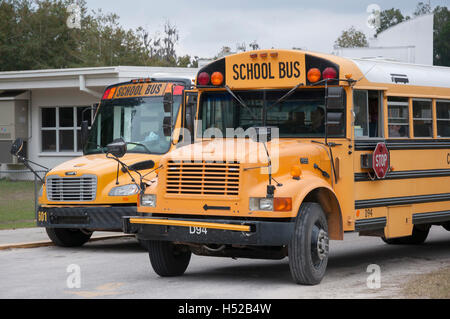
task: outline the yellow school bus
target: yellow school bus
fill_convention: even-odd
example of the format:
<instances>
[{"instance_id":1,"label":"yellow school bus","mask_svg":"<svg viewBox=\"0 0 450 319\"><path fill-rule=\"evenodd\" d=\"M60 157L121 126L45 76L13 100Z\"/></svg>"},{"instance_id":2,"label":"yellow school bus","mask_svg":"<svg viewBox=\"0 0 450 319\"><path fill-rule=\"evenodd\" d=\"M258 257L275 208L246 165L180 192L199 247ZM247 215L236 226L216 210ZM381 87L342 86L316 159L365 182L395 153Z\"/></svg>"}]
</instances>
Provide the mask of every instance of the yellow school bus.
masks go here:
<instances>
[{"instance_id":1,"label":"yellow school bus","mask_svg":"<svg viewBox=\"0 0 450 319\"><path fill-rule=\"evenodd\" d=\"M115 231L122 231L122 217L136 214L137 195L141 186L138 172L144 177L143 182L153 179L160 157L174 148L178 139L175 135L176 128L180 126L184 105L183 99L187 90L192 89L193 79L177 78L146 78L113 85L106 89L92 123L83 120L81 137L84 141L84 156L68 161L56 167L46 174L39 198L39 208L37 214L37 225L46 228L49 237L57 246L80 246L89 240L93 232L98 230ZM106 146L119 138L127 144L127 151L122 160L129 169L125 171L122 166L105 157Z\"/></svg>"},{"instance_id":2,"label":"yellow school bus","mask_svg":"<svg viewBox=\"0 0 450 319\"><path fill-rule=\"evenodd\" d=\"M172 151L161 158L159 175L140 197L137 216L125 218L125 231L150 241L149 256L154 270L161 276L183 275L187 268L192 254L241 258L288 259L293 280L298 284L313 285L320 283L324 276L329 256L329 240L343 240L345 232L357 232L364 236L378 236L388 244L419 244L424 242L432 225L442 226L450 231L450 68L415 65L376 60L358 60L310 52L272 49L231 55L213 62L200 70L197 77L198 102L195 143Z\"/></svg>"}]
</instances>

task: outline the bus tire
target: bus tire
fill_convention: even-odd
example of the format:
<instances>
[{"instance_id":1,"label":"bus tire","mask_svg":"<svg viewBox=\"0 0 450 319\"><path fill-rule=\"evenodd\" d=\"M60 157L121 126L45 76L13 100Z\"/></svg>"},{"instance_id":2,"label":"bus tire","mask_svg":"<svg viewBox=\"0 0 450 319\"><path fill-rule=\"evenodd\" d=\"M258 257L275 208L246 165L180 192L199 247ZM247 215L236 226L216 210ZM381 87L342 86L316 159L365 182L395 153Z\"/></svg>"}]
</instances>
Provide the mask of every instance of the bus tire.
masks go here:
<instances>
[{"instance_id":1,"label":"bus tire","mask_svg":"<svg viewBox=\"0 0 450 319\"><path fill-rule=\"evenodd\" d=\"M48 236L55 245L61 247L79 247L83 245L88 242L92 235L92 232L85 232L79 229L54 228L46 228L46 233L47 231Z\"/></svg>"},{"instance_id":2,"label":"bus tire","mask_svg":"<svg viewBox=\"0 0 450 319\"><path fill-rule=\"evenodd\" d=\"M184 274L189 264L191 257L191 251L185 247L180 245L174 245L173 243L165 241L148 241L149 256L152 267L157 274L162 277L171 277L180 276Z\"/></svg>"},{"instance_id":3,"label":"bus tire","mask_svg":"<svg viewBox=\"0 0 450 319\"><path fill-rule=\"evenodd\" d=\"M390 245L418 245L423 244L426 240L428 236L430 229L430 227L424 228L426 229L421 229L415 226L414 225L413 231L411 236L396 238L387 239L384 237L382 237L382 240L386 243Z\"/></svg>"},{"instance_id":4,"label":"bus tire","mask_svg":"<svg viewBox=\"0 0 450 319\"><path fill-rule=\"evenodd\" d=\"M150 241L146 240L137 239L137 240L141 247L145 249L147 252L149 249L149 242Z\"/></svg>"},{"instance_id":5,"label":"bus tire","mask_svg":"<svg viewBox=\"0 0 450 319\"><path fill-rule=\"evenodd\" d=\"M450 222L447 222L443 224L442 223L442 227L448 231L450 231Z\"/></svg>"},{"instance_id":6,"label":"bus tire","mask_svg":"<svg viewBox=\"0 0 450 319\"><path fill-rule=\"evenodd\" d=\"M326 216L320 205L316 203L306 202L301 205L295 224L295 228L288 249L290 271L293 279L297 284L306 285L316 285L320 283L324 277L328 261L329 246L328 227Z\"/></svg>"}]
</instances>

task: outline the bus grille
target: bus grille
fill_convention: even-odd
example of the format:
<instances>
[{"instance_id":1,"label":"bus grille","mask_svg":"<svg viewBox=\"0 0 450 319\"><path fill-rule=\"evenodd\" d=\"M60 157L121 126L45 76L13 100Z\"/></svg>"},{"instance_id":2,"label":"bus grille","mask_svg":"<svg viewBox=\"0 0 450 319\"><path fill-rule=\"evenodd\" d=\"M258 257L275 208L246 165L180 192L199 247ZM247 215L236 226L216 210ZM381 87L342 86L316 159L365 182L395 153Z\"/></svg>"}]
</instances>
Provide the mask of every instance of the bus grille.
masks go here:
<instances>
[{"instance_id":1,"label":"bus grille","mask_svg":"<svg viewBox=\"0 0 450 319\"><path fill-rule=\"evenodd\" d=\"M168 166L166 185L166 190L167 194L207 195L238 196L239 192L240 170L240 164L237 162L207 162L169 161Z\"/></svg>"},{"instance_id":2,"label":"bus grille","mask_svg":"<svg viewBox=\"0 0 450 319\"><path fill-rule=\"evenodd\" d=\"M97 177L93 175L87 175L79 177L64 178L57 176L51 176L47 177L46 188L47 193L47 197L49 201L94 201L96 197L97 181Z\"/></svg>"}]
</instances>

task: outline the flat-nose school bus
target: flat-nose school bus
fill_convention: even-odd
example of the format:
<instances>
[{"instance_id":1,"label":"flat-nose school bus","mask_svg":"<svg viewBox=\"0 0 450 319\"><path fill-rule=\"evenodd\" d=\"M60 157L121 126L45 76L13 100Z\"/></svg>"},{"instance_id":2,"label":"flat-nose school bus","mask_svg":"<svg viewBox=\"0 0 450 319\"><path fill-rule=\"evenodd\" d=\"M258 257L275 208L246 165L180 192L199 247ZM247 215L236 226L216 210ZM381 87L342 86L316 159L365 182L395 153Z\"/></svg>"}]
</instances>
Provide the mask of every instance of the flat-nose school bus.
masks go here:
<instances>
[{"instance_id":1,"label":"flat-nose school bus","mask_svg":"<svg viewBox=\"0 0 450 319\"><path fill-rule=\"evenodd\" d=\"M97 230L122 231L122 216L136 215L137 194L140 186L137 182L132 182L130 176L138 182L139 179L137 171L148 179L153 178L155 166L159 161L160 157L174 147L175 133L181 122L181 116L184 105L183 97L185 91L192 88L193 75L191 79L180 78L140 79L113 85L107 88L104 94L89 132L90 123L83 121L82 132L84 156L66 162L56 167L47 173L39 199L39 209L37 215L37 226L45 227L49 237L58 246L80 246L89 240L93 232ZM129 171L122 170L119 164L105 157L106 146L119 138L127 144L127 152L121 161L129 167Z\"/></svg>"},{"instance_id":2,"label":"flat-nose school bus","mask_svg":"<svg viewBox=\"0 0 450 319\"><path fill-rule=\"evenodd\" d=\"M125 218L125 231L150 242L149 251L151 266L161 276L174 276L183 274L187 268L192 254L241 258L288 258L292 277L296 283L310 285L320 283L325 273L329 252L329 240L343 240L345 231L367 236L379 236L388 244L419 244L424 242L432 225L439 225L450 231L450 69L373 60L359 60L302 51L266 50L231 55L205 66L197 76L198 103L195 142L162 156L158 176L140 197L137 216Z\"/></svg>"}]
</instances>

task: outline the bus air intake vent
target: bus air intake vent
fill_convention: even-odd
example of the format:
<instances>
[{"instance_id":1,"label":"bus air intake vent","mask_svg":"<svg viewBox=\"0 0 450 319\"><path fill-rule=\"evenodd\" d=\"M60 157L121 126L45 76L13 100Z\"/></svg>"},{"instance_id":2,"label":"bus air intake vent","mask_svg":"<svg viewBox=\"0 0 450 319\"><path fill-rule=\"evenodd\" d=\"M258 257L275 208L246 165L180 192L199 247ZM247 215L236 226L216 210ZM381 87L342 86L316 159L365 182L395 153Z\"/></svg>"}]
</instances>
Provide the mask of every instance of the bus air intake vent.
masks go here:
<instances>
[{"instance_id":1,"label":"bus air intake vent","mask_svg":"<svg viewBox=\"0 0 450 319\"><path fill-rule=\"evenodd\" d=\"M240 162L211 162L201 161L197 162L185 161L169 161L168 166L166 185L166 194L192 195L238 196L239 194L240 170Z\"/></svg>"},{"instance_id":2,"label":"bus air intake vent","mask_svg":"<svg viewBox=\"0 0 450 319\"><path fill-rule=\"evenodd\" d=\"M97 183L97 177L93 175L85 175L80 177L70 177L48 176L46 184L47 197L49 201L66 202L83 202L94 201L96 197Z\"/></svg>"}]
</instances>

